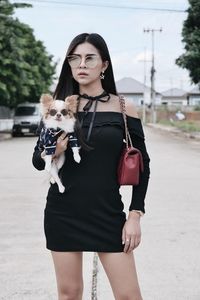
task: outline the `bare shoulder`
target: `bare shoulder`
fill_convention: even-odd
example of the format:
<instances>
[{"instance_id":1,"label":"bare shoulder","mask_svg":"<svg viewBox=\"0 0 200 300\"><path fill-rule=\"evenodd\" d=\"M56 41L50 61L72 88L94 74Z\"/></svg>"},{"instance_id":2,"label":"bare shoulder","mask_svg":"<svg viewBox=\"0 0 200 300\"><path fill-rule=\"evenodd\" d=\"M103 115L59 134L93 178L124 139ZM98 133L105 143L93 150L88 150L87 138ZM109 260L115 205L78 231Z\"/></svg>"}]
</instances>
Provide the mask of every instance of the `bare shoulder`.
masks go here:
<instances>
[{"instance_id":1,"label":"bare shoulder","mask_svg":"<svg viewBox=\"0 0 200 300\"><path fill-rule=\"evenodd\" d=\"M119 96L110 93L110 99L109 101L111 106L113 110L113 111L120 112L121 112L120 105Z\"/></svg>"},{"instance_id":2,"label":"bare shoulder","mask_svg":"<svg viewBox=\"0 0 200 300\"><path fill-rule=\"evenodd\" d=\"M126 111L126 115L137 118L139 118L137 111L137 109L133 102L133 100L125 98L125 105ZM115 111L117 111L121 112L119 97L118 95L110 94L111 98L112 107L113 107Z\"/></svg>"},{"instance_id":3,"label":"bare shoulder","mask_svg":"<svg viewBox=\"0 0 200 300\"><path fill-rule=\"evenodd\" d=\"M133 104L133 100L132 100L125 98L125 104L126 110L126 114L131 117L139 118L137 111L137 109L134 103Z\"/></svg>"}]
</instances>

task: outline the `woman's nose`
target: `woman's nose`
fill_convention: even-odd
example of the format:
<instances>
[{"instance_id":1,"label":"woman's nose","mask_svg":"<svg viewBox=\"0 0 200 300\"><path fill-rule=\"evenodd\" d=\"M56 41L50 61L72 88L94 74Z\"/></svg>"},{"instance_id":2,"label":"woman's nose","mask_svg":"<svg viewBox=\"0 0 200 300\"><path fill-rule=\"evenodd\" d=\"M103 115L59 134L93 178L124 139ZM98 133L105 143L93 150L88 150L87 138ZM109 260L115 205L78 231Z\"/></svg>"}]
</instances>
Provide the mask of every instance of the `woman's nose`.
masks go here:
<instances>
[{"instance_id":1,"label":"woman's nose","mask_svg":"<svg viewBox=\"0 0 200 300\"><path fill-rule=\"evenodd\" d=\"M85 68L86 66L85 62L85 58L83 57L81 60L79 67L81 68Z\"/></svg>"}]
</instances>

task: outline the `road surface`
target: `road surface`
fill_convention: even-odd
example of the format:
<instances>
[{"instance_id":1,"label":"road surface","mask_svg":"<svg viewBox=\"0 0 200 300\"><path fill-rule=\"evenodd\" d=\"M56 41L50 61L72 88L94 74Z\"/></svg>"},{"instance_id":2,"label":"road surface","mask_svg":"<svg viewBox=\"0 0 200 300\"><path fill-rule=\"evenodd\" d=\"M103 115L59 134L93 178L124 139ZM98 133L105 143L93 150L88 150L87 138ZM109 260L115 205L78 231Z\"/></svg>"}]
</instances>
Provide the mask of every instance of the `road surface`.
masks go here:
<instances>
[{"instance_id":1,"label":"road surface","mask_svg":"<svg viewBox=\"0 0 200 300\"><path fill-rule=\"evenodd\" d=\"M145 128L146 141L151 159L151 175L148 192L146 199L146 215L141 219L143 237L140 246L135 250L135 254L139 280L144 300L200 300L200 193L200 143L173 136L168 133L161 133L149 128ZM12 139L0 142L1 153L0 158L0 185L1 189L0 200L0 300L57 300L57 290L52 259L49 251L45 247L45 240L43 230L43 212L48 184L45 180L44 172L39 172L32 167L31 161L32 153L36 137L25 137ZM99 261L97 277L97 300L114 300L107 277ZM85 284L83 300L91 300L92 268L93 253L84 251L84 263L83 267ZM126 212L130 201L130 188L121 188Z\"/></svg>"}]
</instances>

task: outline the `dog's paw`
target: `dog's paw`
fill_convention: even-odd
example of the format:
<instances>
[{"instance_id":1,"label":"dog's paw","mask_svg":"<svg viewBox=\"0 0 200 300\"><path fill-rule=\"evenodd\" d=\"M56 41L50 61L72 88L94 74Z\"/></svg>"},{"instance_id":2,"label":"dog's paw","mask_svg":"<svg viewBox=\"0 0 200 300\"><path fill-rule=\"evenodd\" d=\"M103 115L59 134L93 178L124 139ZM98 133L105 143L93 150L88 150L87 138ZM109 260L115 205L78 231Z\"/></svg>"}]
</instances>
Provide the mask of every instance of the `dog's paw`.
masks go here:
<instances>
[{"instance_id":1,"label":"dog's paw","mask_svg":"<svg viewBox=\"0 0 200 300\"><path fill-rule=\"evenodd\" d=\"M75 161L78 163L80 163L81 159L82 158L77 158Z\"/></svg>"},{"instance_id":2,"label":"dog's paw","mask_svg":"<svg viewBox=\"0 0 200 300\"><path fill-rule=\"evenodd\" d=\"M59 191L60 193L64 193L65 189L66 188L62 185L59 186Z\"/></svg>"},{"instance_id":3,"label":"dog's paw","mask_svg":"<svg viewBox=\"0 0 200 300\"><path fill-rule=\"evenodd\" d=\"M53 185L55 182L54 178L52 177L51 176L50 181Z\"/></svg>"},{"instance_id":4,"label":"dog's paw","mask_svg":"<svg viewBox=\"0 0 200 300\"><path fill-rule=\"evenodd\" d=\"M74 160L78 163L80 163L81 159L80 155L79 154L75 154L74 156Z\"/></svg>"}]
</instances>

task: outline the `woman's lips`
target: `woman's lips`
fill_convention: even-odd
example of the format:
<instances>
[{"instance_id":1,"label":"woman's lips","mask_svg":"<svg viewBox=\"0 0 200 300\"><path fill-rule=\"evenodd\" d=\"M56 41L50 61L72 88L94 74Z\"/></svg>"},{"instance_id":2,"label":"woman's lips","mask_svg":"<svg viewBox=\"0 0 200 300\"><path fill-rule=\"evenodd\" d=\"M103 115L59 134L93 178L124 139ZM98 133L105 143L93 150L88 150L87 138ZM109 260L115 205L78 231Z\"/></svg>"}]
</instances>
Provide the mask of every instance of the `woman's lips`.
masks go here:
<instances>
[{"instance_id":1,"label":"woman's lips","mask_svg":"<svg viewBox=\"0 0 200 300\"><path fill-rule=\"evenodd\" d=\"M88 74L86 73L78 73L78 76L88 76Z\"/></svg>"}]
</instances>

